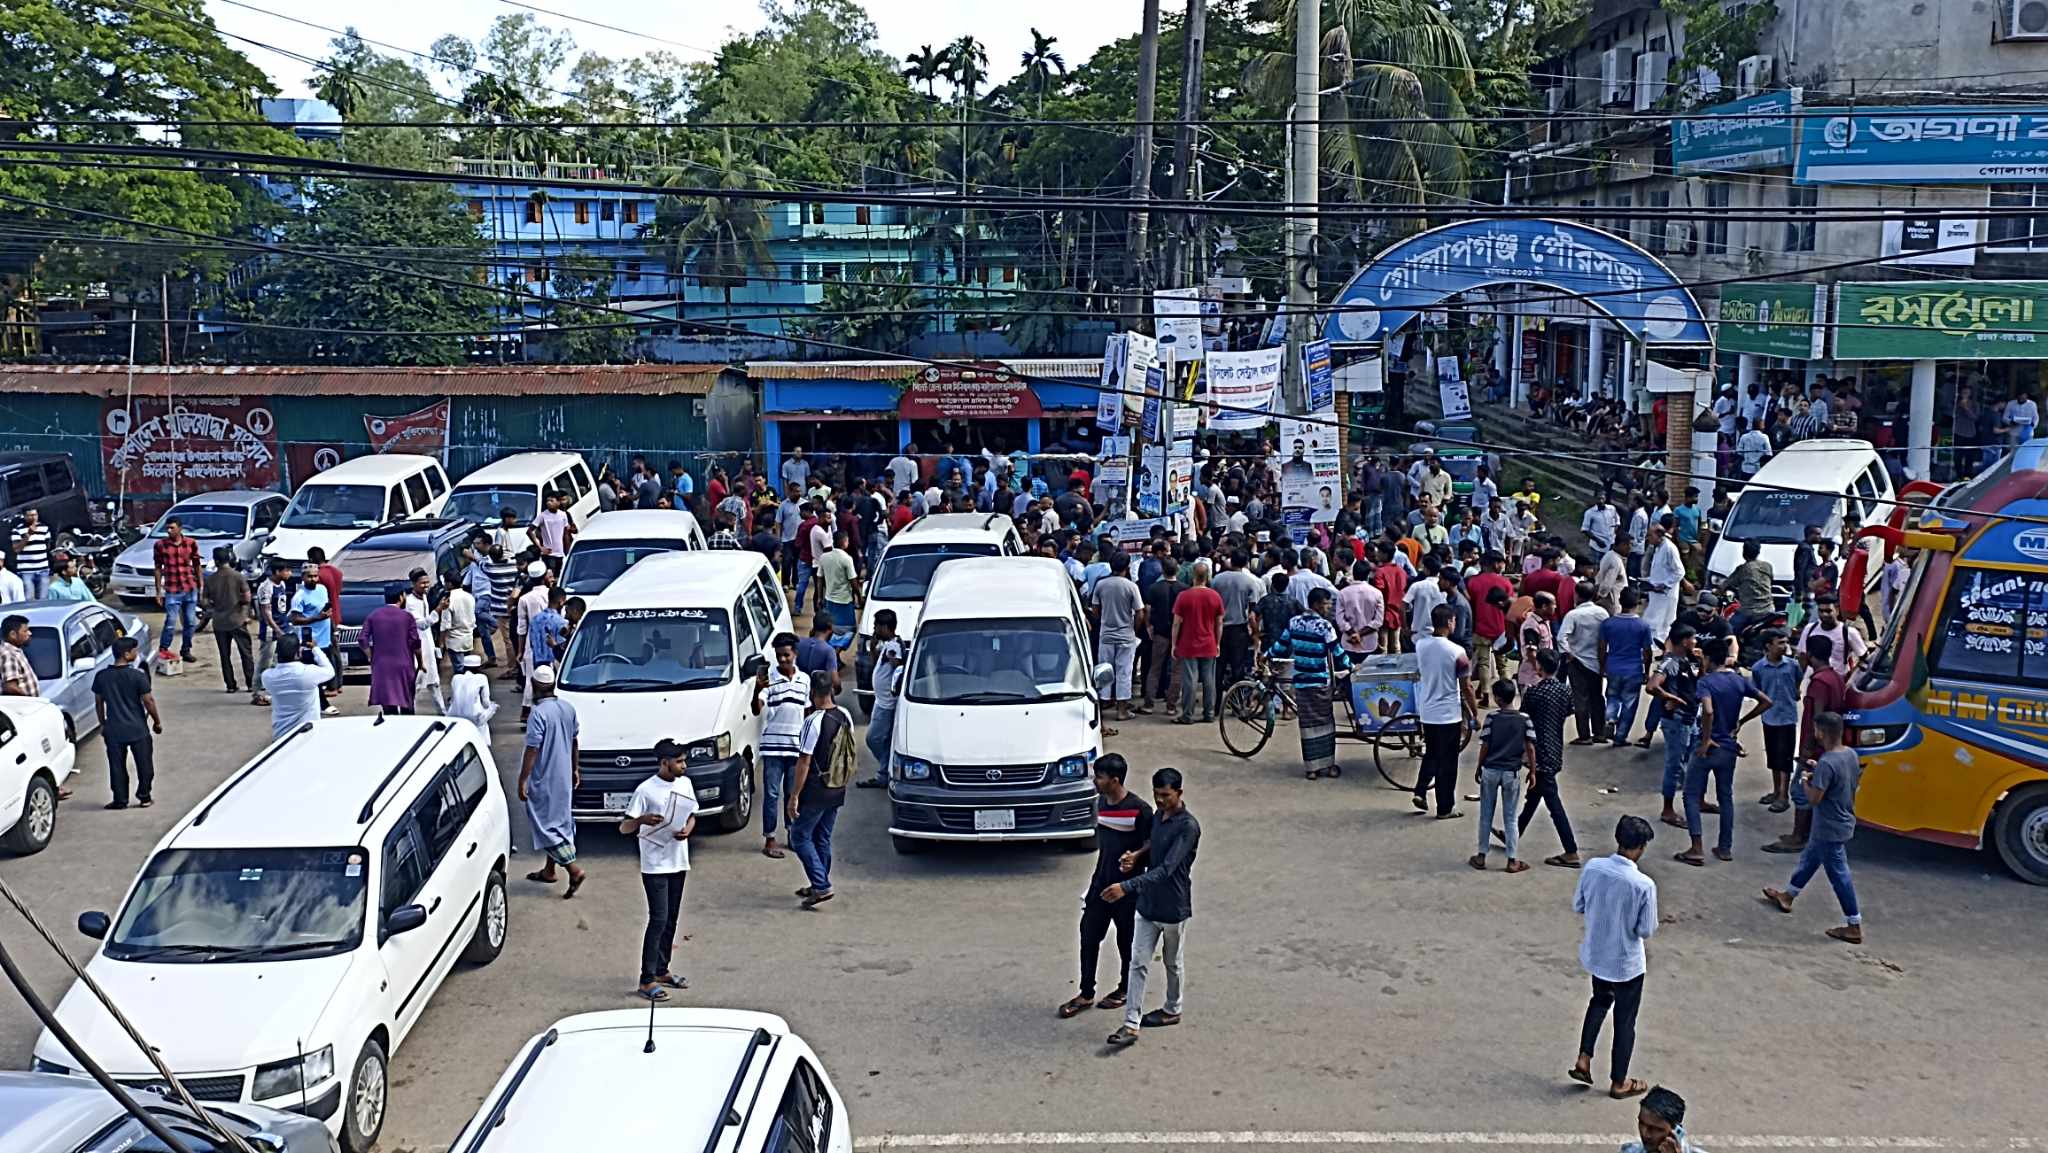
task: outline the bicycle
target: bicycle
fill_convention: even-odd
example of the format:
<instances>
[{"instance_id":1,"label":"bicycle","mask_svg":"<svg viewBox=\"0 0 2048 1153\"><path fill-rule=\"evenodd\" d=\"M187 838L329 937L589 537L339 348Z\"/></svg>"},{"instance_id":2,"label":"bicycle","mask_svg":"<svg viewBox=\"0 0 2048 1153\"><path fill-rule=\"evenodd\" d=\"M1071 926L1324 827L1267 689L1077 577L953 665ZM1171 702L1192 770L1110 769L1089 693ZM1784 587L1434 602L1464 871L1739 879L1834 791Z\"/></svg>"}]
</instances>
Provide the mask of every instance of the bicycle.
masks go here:
<instances>
[{"instance_id":1,"label":"bicycle","mask_svg":"<svg viewBox=\"0 0 2048 1153\"><path fill-rule=\"evenodd\" d=\"M1274 664L1261 659L1253 675L1235 683L1224 692L1218 712L1219 734L1227 750L1243 760L1257 755L1270 740L1281 715L1296 711L1291 682ZM1375 769L1391 787L1412 792L1418 773L1424 745L1419 717L1407 711L1366 732L1359 724L1346 679L1339 683L1338 692L1349 727L1339 724L1338 739L1371 743ZM1459 748L1461 752L1468 745L1477 720L1468 710Z\"/></svg>"}]
</instances>

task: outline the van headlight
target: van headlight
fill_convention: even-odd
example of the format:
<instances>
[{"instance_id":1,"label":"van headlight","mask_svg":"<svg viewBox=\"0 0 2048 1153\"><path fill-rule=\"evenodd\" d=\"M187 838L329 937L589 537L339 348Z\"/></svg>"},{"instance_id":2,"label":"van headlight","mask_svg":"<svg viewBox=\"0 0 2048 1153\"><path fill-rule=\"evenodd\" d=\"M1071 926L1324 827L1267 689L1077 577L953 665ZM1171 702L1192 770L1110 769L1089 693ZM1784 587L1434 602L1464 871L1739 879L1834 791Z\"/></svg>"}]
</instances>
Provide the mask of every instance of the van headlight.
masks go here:
<instances>
[{"instance_id":1,"label":"van headlight","mask_svg":"<svg viewBox=\"0 0 2048 1153\"><path fill-rule=\"evenodd\" d=\"M922 759L892 755L892 772L897 779L908 780L928 780L932 775L932 767L930 763Z\"/></svg>"},{"instance_id":2,"label":"van headlight","mask_svg":"<svg viewBox=\"0 0 2048 1153\"><path fill-rule=\"evenodd\" d=\"M299 1057L258 1066L255 1072L251 1099L260 1101L297 1093L334 1076L333 1046L329 1045Z\"/></svg>"},{"instance_id":3,"label":"van headlight","mask_svg":"<svg viewBox=\"0 0 2048 1153\"><path fill-rule=\"evenodd\" d=\"M702 764L725 759L731 755L733 741L730 733L721 733L716 738L697 741L686 747L686 762L693 764Z\"/></svg>"},{"instance_id":4,"label":"van headlight","mask_svg":"<svg viewBox=\"0 0 2048 1153\"><path fill-rule=\"evenodd\" d=\"M1064 779L1079 779L1085 777L1088 773L1091 757L1084 754L1065 757L1057 763L1057 775Z\"/></svg>"}]
</instances>

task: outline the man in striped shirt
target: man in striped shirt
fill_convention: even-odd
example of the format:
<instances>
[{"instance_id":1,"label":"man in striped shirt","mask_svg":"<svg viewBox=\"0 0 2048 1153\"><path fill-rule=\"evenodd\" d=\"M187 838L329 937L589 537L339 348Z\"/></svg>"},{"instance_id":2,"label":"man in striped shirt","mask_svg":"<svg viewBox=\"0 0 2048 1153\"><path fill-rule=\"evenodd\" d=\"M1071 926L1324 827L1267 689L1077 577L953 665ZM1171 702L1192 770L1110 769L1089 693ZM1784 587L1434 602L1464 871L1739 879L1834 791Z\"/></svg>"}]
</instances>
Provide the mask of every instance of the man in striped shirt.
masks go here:
<instances>
[{"instance_id":1,"label":"man in striped shirt","mask_svg":"<svg viewBox=\"0 0 2048 1153\"><path fill-rule=\"evenodd\" d=\"M502 620L505 626L508 663L507 679L517 679L519 663L515 634L516 616L513 610L518 593L519 566L500 542L493 540L487 546L484 568L488 578L493 623Z\"/></svg>"},{"instance_id":2,"label":"man in striped shirt","mask_svg":"<svg viewBox=\"0 0 2048 1153\"><path fill-rule=\"evenodd\" d=\"M51 574L50 556L51 532L48 526L41 523L38 509L30 508L25 511L23 520L12 535L12 548L16 561L16 569L25 586L28 600L41 599L47 596Z\"/></svg>"},{"instance_id":3,"label":"man in striped shirt","mask_svg":"<svg viewBox=\"0 0 2048 1153\"><path fill-rule=\"evenodd\" d=\"M764 838L763 855L773 858L785 858L785 850L778 846L775 833L788 787L793 783L795 764L802 751L800 742L806 708L810 704L809 675L797 667L798 638L790 632L773 637L774 664L757 679L753 707L763 720L760 742L763 782L762 818Z\"/></svg>"},{"instance_id":4,"label":"man in striped shirt","mask_svg":"<svg viewBox=\"0 0 2048 1153\"><path fill-rule=\"evenodd\" d=\"M1122 863L1122 858L1149 844L1153 814L1150 806L1126 788L1128 765L1120 754L1104 754L1093 763L1093 779L1097 794L1097 828L1098 860L1084 895L1080 929L1080 985L1078 994L1058 1008L1060 1018L1070 1018L1096 1004L1096 972L1102 939L1113 925L1121 960L1115 989L1099 1003L1102 1009L1120 1009L1126 1006L1136 902L1105 902L1100 895L1103 890L1125 879L1130 871Z\"/></svg>"}]
</instances>

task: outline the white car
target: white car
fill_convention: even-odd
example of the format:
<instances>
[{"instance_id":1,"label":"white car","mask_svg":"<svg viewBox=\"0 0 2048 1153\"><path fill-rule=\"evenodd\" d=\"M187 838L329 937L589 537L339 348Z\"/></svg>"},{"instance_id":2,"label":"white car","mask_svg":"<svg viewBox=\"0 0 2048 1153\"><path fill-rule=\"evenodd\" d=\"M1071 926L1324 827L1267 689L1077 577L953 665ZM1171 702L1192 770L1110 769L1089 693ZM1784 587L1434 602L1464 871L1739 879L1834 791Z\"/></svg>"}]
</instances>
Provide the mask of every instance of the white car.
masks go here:
<instances>
[{"instance_id":1,"label":"white car","mask_svg":"<svg viewBox=\"0 0 2048 1153\"><path fill-rule=\"evenodd\" d=\"M777 1015L739 1010L663 1008L593 1012L563 1019L527 1043L450 1147L451 1153L546 1153L583 1148L704 1150L713 1153L852 1153L853 1139L844 1103L814 1051Z\"/></svg>"},{"instance_id":2,"label":"white car","mask_svg":"<svg viewBox=\"0 0 2048 1153\"><path fill-rule=\"evenodd\" d=\"M915 519L889 540L875 566L858 619L856 650L856 698L866 716L873 708L874 615L884 608L896 616L896 636L907 649L914 639L928 588L939 566L966 557L1025 556L1022 540L1010 516L999 514L969 513L936 513Z\"/></svg>"},{"instance_id":3,"label":"white car","mask_svg":"<svg viewBox=\"0 0 2048 1153\"><path fill-rule=\"evenodd\" d=\"M290 731L218 787L157 844L115 916L93 911L79 916L80 932L103 941L87 971L198 1101L257 1104L315 1117L352 1153L366 1153L381 1131L388 1097L389 1060L459 959L485 965L500 955L508 927L505 868L510 849L507 802L484 735L464 719L396 717L328 719ZM158 1075L91 991L74 983L57 1009L58 1020L115 1079L147 1087ZM70 1074L72 1059L46 1030L34 1046L35 1071Z\"/></svg>"},{"instance_id":4,"label":"white car","mask_svg":"<svg viewBox=\"0 0 2048 1153\"><path fill-rule=\"evenodd\" d=\"M75 772L75 747L66 736L64 714L57 706L38 698L0 695L0 831L0 849L23 856L41 851L51 841L56 828L59 789Z\"/></svg>"}]
</instances>

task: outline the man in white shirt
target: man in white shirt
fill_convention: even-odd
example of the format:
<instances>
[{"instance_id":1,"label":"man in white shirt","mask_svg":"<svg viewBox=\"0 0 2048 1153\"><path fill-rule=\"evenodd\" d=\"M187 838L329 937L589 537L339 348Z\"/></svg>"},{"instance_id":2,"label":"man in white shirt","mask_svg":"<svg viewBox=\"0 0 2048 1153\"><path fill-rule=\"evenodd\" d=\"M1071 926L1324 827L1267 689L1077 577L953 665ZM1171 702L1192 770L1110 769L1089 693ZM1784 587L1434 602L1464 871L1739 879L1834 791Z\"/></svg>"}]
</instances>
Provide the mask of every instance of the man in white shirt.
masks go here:
<instances>
[{"instance_id":1,"label":"man in white shirt","mask_svg":"<svg viewBox=\"0 0 2048 1153\"><path fill-rule=\"evenodd\" d=\"M1426 639L1432 631L1432 620L1435 609L1446 604L1447 599L1436 577L1439 570L1437 560L1432 556L1425 559L1424 567L1425 577L1409 584L1404 596L1404 604L1408 611L1410 635ZM1289 594L1293 593L1294 580L1290 579Z\"/></svg>"},{"instance_id":2,"label":"man in white shirt","mask_svg":"<svg viewBox=\"0 0 2048 1153\"><path fill-rule=\"evenodd\" d=\"M1830 593L1817 596L1815 618L1807 622L1796 639L1794 652L1806 654L1808 638L1817 635L1829 637L1832 647L1829 662L1845 679L1860 662L1868 650L1868 643L1858 629L1841 618L1837 598Z\"/></svg>"},{"instance_id":3,"label":"man in white shirt","mask_svg":"<svg viewBox=\"0 0 2048 1153\"><path fill-rule=\"evenodd\" d=\"M694 829L697 802L694 790L684 771L686 751L680 741L664 738L654 747L658 760L657 773L636 787L619 827L620 834L637 837L642 883L647 897L648 919L643 938L637 995L653 1003L668 1000L668 989L687 989L687 979L671 972L673 947L689 865L688 839Z\"/></svg>"},{"instance_id":4,"label":"man in white shirt","mask_svg":"<svg viewBox=\"0 0 2048 1153\"><path fill-rule=\"evenodd\" d=\"M475 646L477 631L476 602L474 596L465 585L457 583L450 586L440 615L439 624L442 636L443 647L449 655L451 667L463 667L465 657L471 654Z\"/></svg>"},{"instance_id":5,"label":"man in white shirt","mask_svg":"<svg viewBox=\"0 0 2048 1153\"><path fill-rule=\"evenodd\" d=\"M1567 658L1564 669L1572 694L1576 736L1572 743L1581 746L1594 744L1604 725L1605 701L1599 656L1599 627L1611 614L1596 598L1595 588L1582 580L1575 589L1577 603L1559 624L1555 643Z\"/></svg>"},{"instance_id":6,"label":"man in white shirt","mask_svg":"<svg viewBox=\"0 0 2048 1153\"><path fill-rule=\"evenodd\" d=\"M2015 446L2033 438L2039 425L2039 409L2030 392L2023 389L2003 406L2001 418L2001 428L2006 431Z\"/></svg>"},{"instance_id":7,"label":"man in white shirt","mask_svg":"<svg viewBox=\"0 0 2048 1153\"><path fill-rule=\"evenodd\" d=\"M1648 601L1643 615L1658 646L1662 646L1677 617L1679 597L1684 579L1683 561L1675 541L1669 538L1662 523L1653 523L1648 530L1649 557L1646 567L1645 581L1648 591Z\"/></svg>"},{"instance_id":8,"label":"man in white shirt","mask_svg":"<svg viewBox=\"0 0 2048 1153\"><path fill-rule=\"evenodd\" d=\"M530 532L531 538L545 558L551 558L557 568L577 532L569 516L561 507L559 494L549 492L544 499L544 508L536 517Z\"/></svg>"},{"instance_id":9,"label":"man in white shirt","mask_svg":"<svg viewBox=\"0 0 2048 1153\"><path fill-rule=\"evenodd\" d=\"M5 550L0 550L0 604L9 604L18 603L29 599L25 582L10 568L6 566L7 555Z\"/></svg>"},{"instance_id":10,"label":"man in white shirt","mask_svg":"<svg viewBox=\"0 0 2048 1153\"><path fill-rule=\"evenodd\" d=\"M1593 582L1594 596L1611 616L1619 611L1620 592L1629 584L1629 559L1634 546L1630 537L1625 534L1617 536L1611 549L1601 557Z\"/></svg>"},{"instance_id":11,"label":"man in white shirt","mask_svg":"<svg viewBox=\"0 0 2048 1153\"><path fill-rule=\"evenodd\" d=\"M1772 445L1769 437L1760 426L1748 423L1745 417L1744 423L1745 427L1736 442L1736 446L1742 478L1752 477L1760 469L1761 465L1772 453Z\"/></svg>"},{"instance_id":12,"label":"man in white shirt","mask_svg":"<svg viewBox=\"0 0 2048 1153\"><path fill-rule=\"evenodd\" d=\"M532 672L534 667L529 639L531 622L534 617L548 608L548 573L544 562L534 561L527 567L526 576L532 583L531 588L517 599L515 638L522 677L522 724L526 719L532 704Z\"/></svg>"},{"instance_id":13,"label":"man in white shirt","mask_svg":"<svg viewBox=\"0 0 2048 1153\"><path fill-rule=\"evenodd\" d=\"M276 640L276 663L260 675L260 682L271 703L273 740L302 725L315 721L322 713L321 687L333 678L334 668L319 645L302 646L296 632L287 632ZM302 653L310 655L310 662L302 658Z\"/></svg>"},{"instance_id":14,"label":"man in white shirt","mask_svg":"<svg viewBox=\"0 0 2048 1153\"><path fill-rule=\"evenodd\" d=\"M1593 1050L1610 1009L1614 1014L1615 1026L1609 1094L1616 1098L1639 1096L1650 1086L1628 1076L1646 968L1645 942L1658 926L1656 883L1636 866L1655 833L1648 821L1633 815L1621 817L1616 830L1617 852L1586 863L1574 895L1573 911L1584 917L1584 934L1580 951L1581 964L1591 978L1593 991L1584 1018L1577 1057L1570 1073L1571 1079L1591 1086Z\"/></svg>"},{"instance_id":15,"label":"man in white shirt","mask_svg":"<svg viewBox=\"0 0 2048 1153\"><path fill-rule=\"evenodd\" d=\"M1449 638L1456 625L1457 613L1449 604L1439 604L1428 618L1432 631L1429 635L1418 634L1416 705L1424 739L1424 757L1411 802L1418 812L1429 811L1428 795L1434 789L1437 819L1452 819L1463 815L1453 809L1457 791L1458 758L1468 716L1477 716L1477 702L1469 676L1471 666L1463 648ZM1434 579L1422 583L1436 585Z\"/></svg>"},{"instance_id":16,"label":"man in white shirt","mask_svg":"<svg viewBox=\"0 0 2048 1153\"><path fill-rule=\"evenodd\" d=\"M796 446L791 451L791 455L781 463L780 473L785 491L794 492L802 492L811 474L810 463L805 459L803 446Z\"/></svg>"},{"instance_id":17,"label":"man in white shirt","mask_svg":"<svg viewBox=\"0 0 2048 1153\"><path fill-rule=\"evenodd\" d=\"M1587 509L1582 519L1581 530L1600 553L1610 550L1621 527L1621 515L1604 493Z\"/></svg>"},{"instance_id":18,"label":"man in white shirt","mask_svg":"<svg viewBox=\"0 0 2048 1153\"><path fill-rule=\"evenodd\" d=\"M411 571L411 587L400 604L413 618L420 642L415 673L415 691L424 684L430 685L437 712L445 713L446 705L439 669L439 647L436 642L436 630L448 593L444 589L439 603L433 602L433 577L425 568L418 568ZM473 610L471 620L473 630Z\"/></svg>"},{"instance_id":19,"label":"man in white shirt","mask_svg":"<svg viewBox=\"0 0 2048 1153\"><path fill-rule=\"evenodd\" d=\"M483 659L478 653L470 652L460 657L461 669L450 682L446 715L468 720L487 735L490 723L499 708L491 696L489 680L482 670Z\"/></svg>"}]
</instances>

